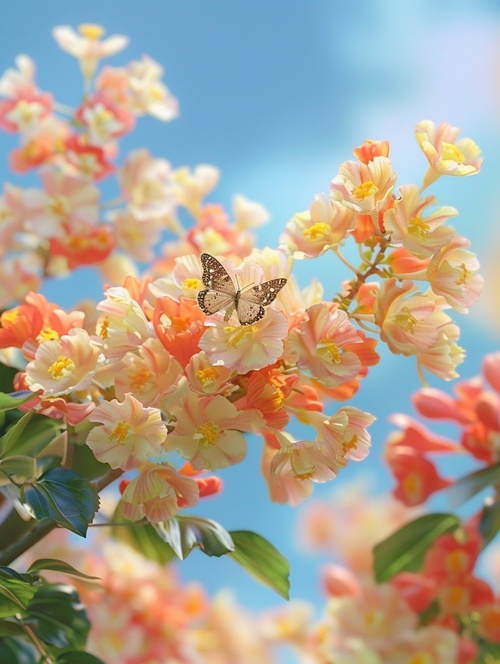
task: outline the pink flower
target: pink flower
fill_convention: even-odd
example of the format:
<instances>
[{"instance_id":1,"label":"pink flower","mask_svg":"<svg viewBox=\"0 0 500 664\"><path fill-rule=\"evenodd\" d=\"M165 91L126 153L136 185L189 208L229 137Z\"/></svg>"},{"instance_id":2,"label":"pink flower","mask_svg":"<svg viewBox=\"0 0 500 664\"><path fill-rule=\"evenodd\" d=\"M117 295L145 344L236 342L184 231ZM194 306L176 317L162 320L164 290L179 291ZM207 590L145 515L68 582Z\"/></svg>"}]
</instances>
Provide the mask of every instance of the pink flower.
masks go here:
<instances>
[{"instance_id":1,"label":"pink flower","mask_svg":"<svg viewBox=\"0 0 500 664\"><path fill-rule=\"evenodd\" d=\"M475 254L467 250L470 245L469 240L456 234L452 241L438 250L431 259L427 269L427 277L432 288L435 293L444 297L448 303L456 310L467 314L469 306L474 304L480 296L484 278L475 273L479 267L479 263Z\"/></svg>"},{"instance_id":2,"label":"pink flower","mask_svg":"<svg viewBox=\"0 0 500 664\"><path fill-rule=\"evenodd\" d=\"M354 229L356 222L356 215L354 211L335 201L331 201L325 194L317 194L311 204L308 211L295 214L286 225L284 233L279 240L284 246L286 251L296 259L316 257L342 243L346 238L349 231Z\"/></svg>"},{"instance_id":3,"label":"pink flower","mask_svg":"<svg viewBox=\"0 0 500 664\"><path fill-rule=\"evenodd\" d=\"M53 29L52 33L60 48L78 59L83 74L87 81L91 79L100 60L115 54L124 49L127 45L129 41L127 37L120 35L115 35L101 41L101 37L106 33L102 26L94 24L83 24L78 27L79 35L69 26L59 26Z\"/></svg>"},{"instance_id":4,"label":"pink flower","mask_svg":"<svg viewBox=\"0 0 500 664\"><path fill-rule=\"evenodd\" d=\"M251 370L257 370L275 363L278 358L283 354L284 343L288 330L288 324L283 314L272 309L268 308L263 318L250 325L230 325L223 322L222 316L216 315L218 319L217 323L206 330L199 342L200 348L205 351L206 356L212 364L221 363L226 367L242 374L247 373Z\"/></svg>"},{"instance_id":5,"label":"pink flower","mask_svg":"<svg viewBox=\"0 0 500 664\"><path fill-rule=\"evenodd\" d=\"M118 508L125 518L132 521L139 520L145 517L149 522L156 523L166 521L179 512L179 502L182 502L185 507L191 507L197 504L199 496L198 484L194 479L181 475L169 464L156 465L148 464L140 468L140 474L128 484L123 493Z\"/></svg>"},{"instance_id":6,"label":"pink flower","mask_svg":"<svg viewBox=\"0 0 500 664\"><path fill-rule=\"evenodd\" d=\"M179 116L178 102L161 80L163 69L158 63L148 56L142 56L141 60L131 62L127 67L129 90L133 110L137 115L148 114L162 121L169 121Z\"/></svg>"},{"instance_id":7,"label":"pink flower","mask_svg":"<svg viewBox=\"0 0 500 664\"><path fill-rule=\"evenodd\" d=\"M102 358L100 345L90 338L87 332L80 328L76 328L57 339L42 342L39 346L34 359L26 367L26 379L30 389L34 392L41 390L45 396L57 396L88 388Z\"/></svg>"},{"instance_id":8,"label":"pink flower","mask_svg":"<svg viewBox=\"0 0 500 664\"><path fill-rule=\"evenodd\" d=\"M419 258L424 259L430 257L438 250L452 240L455 233L454 229L443 225L449 218L458 215L457 209L449 206L437 208L427 216L424 216L424 211L429 205L434 204L436 200L434 196L423 198L415 185L403 185L399 187L400 198L395 200L394 205L384 213L384 224L386 231L391 232L391 243L399 243L408 251Z\"/></svg>"},{"instance_id":9,"label":"pink flower","mask_svg":"<svg viewBox=\"0 0 500 664\"><path fill-rule=\"evenodd\" d=\"M475 174L480 171L483 159L479 157L481 150L470 138L457 139L460 129L452 126L445 122L437 126L431 120L423 120L416 125L415 132L416 137L420 146L429 162L430 167L424 177L423 189L442 175L466 176Z\"/></svg>"},{"instance_id":10,"label":"pink flower","mask_svg":"<svg viewBox=\"0 0 500 664\"><path fill-rule=\"evenodd\" d=\"M87 438L87 444L92 450L96 458L112 467L127 470L134 468L160 454L167 435L166 425L162 422L161 413L157 408L148 408L127 392L122 403L115 399L109 402L104 401L91 413L88 419L103 425L93 428Z\"/></svg>"},{"instance_id":11,"label":"pink flower","mask_svg":"<svg viewBox=\"0 0 500 664\"><path fill-rule=\"evenodd\" d=\"M309 372L317 380L329 387L335 387L356 378L362 369L362 364L360 358L356 353L356 344L362 345L363 339L354 327L345 312L325 303L310 306L306 311L307 318L301 322L299 326L292 330L287 341L286 354L290 356L290 362L295 361L298 367Z\"/></svg>"},{"instance_id":12,"label":"pink flower","mask_svg":"<svg viewBox=\"0 0 500 664\"><path fill-rule=\"evenodd\" d=\"M38 89L35 82L35 77L36 69L33 60L27 56L22 54L15 58L17 69L8 68L3 74L0 79L0 96L12 99L19 99L37 93Z\"/></svg>"},{"instance_id":13,"label":"pink flower","mask_svg":"<svg viewBox=\"0 0 500 664\"><path fill-rule=\"evenodd\" d=\"M193 467L198 470L208 469L213 470L237 464L243 460L246 455L246 441L241 431L250 429L250 418L244 413L240 413L230 401L221 395L203 397L189 390L184 399L176 399L176 404L170 408L170 413L175 419L175 428L169 435L165 445L167 451L177 450L182 457L189 459Z\"/></svg>"},{"instance_id":14,"label":"pink flower","mask_svg":"<svg viewBox=\"0 0 500 664\"><path fill-rule=\"evenodd\" d=\"M346 406L338 410L336 414L326 419L322 413L309 414L310 422L317 430L319 439L325 442L326 447L339 466L345 466L349 460L363 460L368 455L371 444L371 438L366 428L375 421L375 417L354 407Z\"/></svg>"},{"instance_id":15,"label":"pink flower","mask_svg":"<svg viewBox=\"0 0 500 664\"><path fill-rule=\"evenodd\" d=\"M132 113L124 107L118 105L104 91L95 93L90 97L86 98L82 106L78 108L75 114L75 118L83 125L86 130L86 137L90 144L98 146L105 147L115 139L131 131L135 123L135 119Z\"/></svg>"}]
</instances>

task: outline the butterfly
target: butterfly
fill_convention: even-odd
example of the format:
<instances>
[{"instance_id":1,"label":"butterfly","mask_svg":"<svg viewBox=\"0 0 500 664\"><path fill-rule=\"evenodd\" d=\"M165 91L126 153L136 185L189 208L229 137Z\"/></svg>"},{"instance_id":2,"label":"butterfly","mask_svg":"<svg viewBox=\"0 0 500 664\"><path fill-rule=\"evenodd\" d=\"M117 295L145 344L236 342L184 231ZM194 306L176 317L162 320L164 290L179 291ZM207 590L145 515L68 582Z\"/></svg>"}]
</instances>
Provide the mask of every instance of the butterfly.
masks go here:
<instances>
[{"instance_id":1,"label":"butterfly","mask_svg":"<svg viewBox=\"0 0 500 664\"><path fill-rule=\"evenodd\" d=\"M251 284L241 288L235 285L233 280L221 263L215 258L209 254L203 253L200 259L203 267L202 282L206 288L198 293L197 299L200 307L207 316L222 310L226 312L223 320L227 321L235 309L241 325L250 325L263 318L265 311L264 307L272 303L281 289L286 284L287 279L282 278L270 280L249 288Z\"/></svg>"}]
</instances>

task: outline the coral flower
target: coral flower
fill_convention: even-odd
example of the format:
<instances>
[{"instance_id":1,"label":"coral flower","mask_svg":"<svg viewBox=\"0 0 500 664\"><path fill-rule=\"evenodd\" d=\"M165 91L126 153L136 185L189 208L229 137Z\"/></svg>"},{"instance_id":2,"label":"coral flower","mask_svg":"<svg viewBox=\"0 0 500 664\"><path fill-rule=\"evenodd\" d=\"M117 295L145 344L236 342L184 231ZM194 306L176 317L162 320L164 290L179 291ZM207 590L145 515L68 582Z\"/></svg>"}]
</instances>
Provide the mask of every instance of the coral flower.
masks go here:
<instances>
[{"instance_id":1,"label":"coral flower","mask_svg":"<svg viewBox=\"0 0 500 664\"><path fill-rule=\"evenodd\" d=\"M86 442L98 459L114 468L128 470L136 467L161 453L163 444L167 435L166 425L162 422L161 413L158 409L144 407L141 402L131 395L127 393L122 403L115 399L109 402L104 401L92 412L88 419L102 425L94 428L89 434Z\"/></svg>"}]
</instances>

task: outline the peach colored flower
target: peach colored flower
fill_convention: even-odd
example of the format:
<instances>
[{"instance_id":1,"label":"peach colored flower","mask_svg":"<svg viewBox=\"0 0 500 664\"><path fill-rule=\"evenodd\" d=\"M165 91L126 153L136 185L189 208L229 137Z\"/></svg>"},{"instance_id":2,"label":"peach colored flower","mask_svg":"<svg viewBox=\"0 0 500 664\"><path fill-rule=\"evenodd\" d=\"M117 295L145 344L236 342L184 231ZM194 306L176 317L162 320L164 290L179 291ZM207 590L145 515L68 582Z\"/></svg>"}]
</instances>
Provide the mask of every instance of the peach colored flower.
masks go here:
<instances>
[{"instance_id":1,"label":"peach colored flower","mask_svg":"<svg viewBox=\"0 0 500 664\"><path fill-rule=\"evenodd\" d=\"M178 302L167 296L159 298L155 301L153 322L156 335L164 347L184 368L193 356L200 351L199 341L205 329L203 322L205 317L195 300L180 297Z\"/></svg>"},{"instance_id":2,"label":"peach colored flower","mask_svg":"<svg viewBox=\"0 0 500 664\"><path fill-rule=\"evenodd\" d=\"M86 98L84 102L77 110L74 117L83 125L86 130L86 137L90 144L98 146L105 147L115 139L131 131L135 123L135 117L130 111L123 107L116 104L105 91L95 93L91 96Z\"/></svg>"},{"instance_id":3,"label":"peach colored flower","mask_svg":"<svg viewBox=\"0 0 500 664\"><path fill-rule=\"evenodd\" d=\"M286 356L301 369L309 371L312 377L329 387L335 387L356 378L363 367L360 358L356 353L355 344L362 344L363 339L354 327L345 312L325 303L310 306L306 311L307 318L291 331L286 343Z\"/></svg>"},{"instance_id":4,"label":"peach colored flower","mask_svg":"<svg viewBox=\"0 0 500 664\"><path fill-rule=\"evenodd\" d=\"M206 164L199 164L192 172L189 167L181 167L175 170L172 175L177 203L184 206L196 216L201 208L201 202L205 196L213 190L219 181L220 173L216 167Z\"/></svg>"},{"instance_id":5,"label":"peach colored flower","mask_svg":"<svg viewBox=\"0 0 500 664\"><path fill-rule=\"evenodd\" d=\"M400 285L395 279L388 279L382 283L375 305L375 321L381 330L381 338L389 347L393 353L409 356L429 350L439 341L443 333L453 324L451 320L442 310L449 307L443 297L435 295L431 292L423 293L419 292L417 287L411 280L403 280Z\"/></svg>"},{"instance_id":6,"label":"peach colored flower","mask_svg":"<svg viewBox=\"0 0 500 664\"><path fill-rule=\"evenodd\" d=\"M388 141L382 141L369 139L365 139L364 143L360 146L352 150L354 155L362 163L366 164L368 163L378 156L388 157L389 155L390 146Z\"/></svg>"},{"instance_id":7,"label":"peach colored flower","mask_svg":"<svg viewBox=\"0 0 500 664\"><path fill-rule=\"evenodd\" d=\"M338 175L332 181L330 187L330 197L358 213L376 215L378 211L384 208L398 176L392 170L390 158L377 156L367 164L349 161L341 164Z\"/></svg>"},{"instance_id":8,"label":"peach colored flower","mask_svg":"<svg viewBox=\"0 0 500 664\"><path fill-rule=\"evenodd\" d=\"M279 240L286 251L296 259L316 257L344 242L349 231L354 229L356 222L356 215L354 211L338 202L330 200L325 194L317 194L307 211L295 214L286 225L284 233Z\"/></svg>"},{"instance_id":9,"label":"peach colored flower","mask_svg":"<svg viewBox=\"0 0 500 664\"><path fill-rule=\"evenodd\" d=\"M197 504L199 496L198 484L194 479L181 475L169 464L147 464L140 468L140 474L129 483L123 492L118 508L125 518L132 521L139 520L145 517L148 521L155 523L166 521L178 513L180 500L187 507L191 507Z\"/></svg>"},{"instance_id":10,"label":"peach colored flower","mask_svg":"<svg viewBox=\"0 0 500 664\"><path fill-rule=\"evenodd\" d=\"M475 174L480 171L483 159L479 157L481 150L470 138L457 139L460 129L452 126L445 122L438 125L429 120L423 120L416 125L415 132L416 138L420 146L429 162L430 167L424 177L422 189L426 187L442 175L466 176Z\"/></svg>"},{"instance_id":11,"label":"peach colored flower","mask_svg":"<svg viewBox=\"0 0 500 664\"><path fill-rule=\"evenodd\" d=\"M423 504L432 494L449 486L453 483L451 479L444 478L439 474L433 462L414 450L401 446L396 446L389 449L385 456L385 460L398 483L393 492L393 496L409 507Z\"/></svg>"},{"instance_id":12,"label":"peach colored flower","mask_svg":"<svg viewBox=\"0 0 500 664\"><path fill-rule=\"evenodd\" d=\"M103 40L100 39L105 35L105 30L102 26L95 24L83 24L78 27L79 34L69 26L59 26L53 29L52 33L54 38L62 50L77 58L79 61L82 72L86 80L90 81L100 60L115 54L124 49L128 44L128 38L121 35L115 35Z\"/></svg>"},{"instance_id":13,"label":"peach colored flower","mask_svg":"<svg viewBox=\"0 0 500 664\"><path fill-rule=\"evenodd\" d=\"M167 451L177 451L183 457L189 459L193 467L198 470L208 469L213 470L237 464L243 460L246 455L246 440L241 432L250 430L250 419L248 415L238 411L230 401L221 395L203 397L189 390L184 399L176 399L176 404L171 406L170 413L175 419L175 428L169 435L165 445Z\"/></svg>"},{"instance_id":14,"label":"peach colored flower","mask_svg":"<svg viewBox=\"0 0 500 664\"><path fill-rule=\"evenodd\" d=\"M475 272L479 269L479 263L475 254L469 251L470 241L456 234L452 241L435 252L427 268L427 277L433 291L438 295L442 295L453 308L462 313L468 313L468 307L476 302L480 295L483 283L483 278Z\"/></svg>"},{"instance_id":15,"label":"peach colored flower","mask_svg":"<svg viewBox=\"0 0 500 664\"><path fill-rule=\"evenodd\" d=\"M162 121L169 121L179 116L178 101L170 92L161 80L163 69L158 63L148 56L143 55L141 60L130 62L127 67L129 91L133 112L138 115L148 114Z\"/></svg>"},{"instance_id":16,"label":"peach colored flower","mask_svg":"<svg viewBox=\"0 0 500 664\"><path fill-rule=\"evenodd\" d=\"M185 368L185 374L189 382L190 389L205 395L218 394L227 394L232 390L232 386L229 381L234 372L221 364L212 364L208 359L205 353L202 351L191 357L190 361Z\"/></svg>"},{"instance_id":17,"label":"peach colored flower","mask_svg":"<svg viewBox=\"0 0 500 664\"><path fill-rule=\"evenodd\" d=\"M214 364L221 363L227 368L242 374L274 364L283 353L284 343L288 330L288 324L283 314L272 309L268 308L263 318L250 325L231 325L224 323L221 315L216 315L218 318L217 322L205 331L199 342L200 348L205 351L208 360Z\"/></svg>"},{"instance_id":18,"label":"peach colored flower","mask_svg":"<svg viewBox=\"0 0 500 664\"><path fill-rule=\"evenodd\" d=\"M157 408L147 408L128 392L121 403L116 399L101 402L91 414L88 419L102 425L92 429L87 438L87 444L92 450L96 458L112 467L127 470L134 468L160 454L167 435L166 425L162 422L161 413Z\"/></svg>"},{"instance_id":19,"label":"peach colored flower","mask_svg":"<svg viewBox=\"0 0 500 664\"><path fill-rule=\"evenodd\" d=\"M131 209L126 210L115 210L108 213L107 220L112 224L116 245L119 249L126 253L134 259L140 262L150 262L155 257L155 245L160 241L162 229L158 218L150 217L140 218L136 217Z\"/></svg>"},{"instance_id":20,"label":"peach colored flower","mask_svg":"<svg viewBox=\"0 0 500 664\"><path fill-rule=\"evenodd\" d=\"M0 101L0 127L8 132L18 132L22 134L24 139L26 140L35 136L40 132L43 120L52 114L53 98L51 94L46 93L42 94L38 93L12 99Z\"/></svg>"},{"instance_id":21,"label":"peach colored flower","mask_svg":"<svg viewBox=\"0 0 500 664\"><path fill-rule=\"evenodd\" d=\"M74 168L75 174L84 179L95 181L101 180L108 175L114 170L114 166L107 159L105 152L101 147L88 144L82 136L73 134L66 138L64 156L68 166Z\"/></svg>"},{"instance_id":22,"label":"peach colored flower","mask_svg":"<svg viewBox=\"0 0 500 664\"><path fill-rule=\"evenodd\" d=\"M35 64L29 56L22 54L15 58L17 69L10 68L6 69L0 78L0 96L12 99L26 97L39 91L35 82L35 77L36 69Z\"/></svg>"},{"instance_id":23,"label":"peach colored flower","mask_svg":"<svg viewBox=\"0 0 500 664\"><path fill-rule=\"evenodd\" d=\"M232 204L233 215L236 227L241 231L243 231L263 225L269 220L270 216L268 211L258 202L250 200L242 195L235 195Z\"/></svg>"},{"instance_id":24,"label":"peach colored flower","mask_svg":"<svg viewBox=\"0 0 500 664\"><path fill-rule=\"evenodd\" d=\"M428 662L430 664L456 664L460 662L459 655L459 644L460 638L458 634L447 627L432 624L421 627L412 634L390 648L388 653L384 660L385 664L416 664Z\"/></svg>"},{"instance_id":25,"label":"peach colored flower","mask_svg":"<svg viewBox=\"0 0 500 664\"><path fill-rule=\"evenodd\" d=\"M319 483L324 483L334 478L337 474L339 469L325 444L320 441L302 441L287 440L282 432L278 432L277 437L281 445L281 450L276 453L271 461L270 472L275 475L277 482L282 482L282 476L289 476L292 481L302 481L306 480Z\"/></svg>"},{"instance_id":26,"label":"peach colored flower","mask_svg":"<svg viewBox=\"0 0 500 664\"><path fill-rule=\"evenodd\" d=\"M306 476L300 477L293 472L287 472L277 473L272 470L272 464L282 445L291 445L296 441L289 433L276 430L275 431L263 429L261 432L265 442L261 465L261 471L267 484L270 497L273 502L295 506L311 495L314 485L311 479ZM291 467L287 470L291 471Z\"/></svg>"},{"instance_id":27,"label":"peach colored flower","mask_svg":"<svg viewBox=\"0 0 500 664\"><path fill-rule=\"evenodd\" d=\"M432 256L437 251L452 240L455 233L454 228L443 225L448 219L458 214L457 210L452 206L439 207L424 217L425 209L436 202L434 195L423 198L415 185L403 185L399 187L400 197L395 200L394 205L384 213L384 224L386 231L391 233L391 243L400 244L409 252L419 258L424 259Z\"/></svg>"},{"instance_id":28,"label":"peach colored flower","mask_svg":"<svg viewBox=\"0 0 500 664\"><path fill-rule=\"evenodd\" d=\"M126 392L130 393L145 406L152 406L157 404L162 395L169 393L177 389L178 382L182 374L182 369L178 362L167 352L159 340L152 338L147 340L136 350L125 354L121 361L122 367L115 375L114 382L115 392L118 399L124 399Z\"/></svg>"},{"instance_id":29,"label":"peach colored flower","mask_svg":"<svg viewBox=\"0 0 500 664\"><path fill-rule=\"evenodd\" d=\"M456 325L449 323L431 348L418 354L417 359L418 366L427 370L444 380L449 380L459 377L455 368L465 360L465 351L457 343L460 330Z\"/></svg>"},{"instance_id":30,"label":"peach colored flower","mask_svg":"<svg viewBox=\"0 0 500 664\"><path fill-rule=\"evenodd\" d=\"M366 428L375 421L375 417L354 407L344 406L332 416L326 418L322 413L309 413L310 422L317 430L319 439L324 442L329 454L335 461L338 466L345 466L349 460L361 461L368 455L371 444L371 438Z\"/></svg>"},{"instance_id":31,"label":"peach colored flower","mask_svg":"<svg viewBox=\"0 0 500 664\"><path fill-rule=\"evenodd\" d=\"M45 341L39 345L34 358L26 367L26 379L30 389L34 392L41 390L45 396L57 396L67 394L77 390L83 390L89 386L102 358L100 344L93 340L85 330L78 328L74 328L64 335L57 339Z\"/></svg>"}]
</instances>

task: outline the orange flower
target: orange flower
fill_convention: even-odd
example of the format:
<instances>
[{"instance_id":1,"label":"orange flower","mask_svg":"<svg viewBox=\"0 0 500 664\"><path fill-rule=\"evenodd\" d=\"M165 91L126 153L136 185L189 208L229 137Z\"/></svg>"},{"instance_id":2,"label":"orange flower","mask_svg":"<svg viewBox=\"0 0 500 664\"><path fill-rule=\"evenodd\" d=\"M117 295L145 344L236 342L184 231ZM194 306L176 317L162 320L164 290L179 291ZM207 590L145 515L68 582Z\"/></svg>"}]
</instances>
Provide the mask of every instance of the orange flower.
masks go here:
<instances>
[{"instance_id":1,"label":"orange flower","mask_svg":"<svg viewBox=\"0 0 500 664\"><path fill-rule=\"evenodd\" d=\"M359 147L353 149L354 156L362 163L367 164L378 156L389 157L390 146L388 141L384 141L365 139L364 143Z\"/></svg>"}]
</instances>

